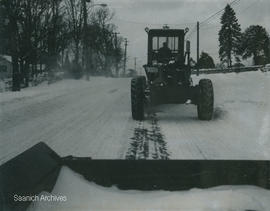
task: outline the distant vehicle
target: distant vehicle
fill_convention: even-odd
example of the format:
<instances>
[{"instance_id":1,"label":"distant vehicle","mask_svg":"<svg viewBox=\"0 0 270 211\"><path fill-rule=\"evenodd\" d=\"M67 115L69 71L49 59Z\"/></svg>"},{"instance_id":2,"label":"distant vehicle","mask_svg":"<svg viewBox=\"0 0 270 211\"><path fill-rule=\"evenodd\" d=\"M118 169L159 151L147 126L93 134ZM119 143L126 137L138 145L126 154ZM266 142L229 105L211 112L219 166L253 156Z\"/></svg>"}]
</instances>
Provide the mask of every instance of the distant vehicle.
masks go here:
<instances>
[{"instance_id":1,"label":"distant vehicle","mask_svg":"<svg viewBox=\"0 0 270 211\"><path fill-rule=\"evenodd\" d=\"M266 64L263 69L264 72L270 71L270 64Z\"/></svg>"},{"instance_id":2,"label":"distant vehicle","mask_svg":"<svg viewBox=\"0 0 270 211\"><path fill-rule=\"evenodd\" d=\"M232 66L238 68L245 67L245 65L241 63L236 63Z\"/></svg>"},{"instance_id":3,"label":"distant vehicle","mask_svg":"<svg viewBox=\"0 0 270 211\"><path fill-rule=\"evenodd\" d=\"M126 75L126 77L136 77L137 75L137 74L136 70L132 69L128 69Z\"/></svg>"},{"instance_id":4,"label":"distant vehicle","mask_svg":"<svg viewBox=\"0 0 270 211\"><path fill-rule=\"evenodd\" d=\"M211 120L213 112L214 96L213 88L211 80L207 79L201 79L198 85L193 85L191 76L190 53L190 42L187 40L186 47L186 53L184 49L185 35L189 30L164 28L162 29L151 29L145 28L148 35L148 53L147 64L144 66L147 77L143 76L134 77L131 82L131 104L132 116L134 120L144 120L144 109L145 105L155 106L161 104L183 104L188 101L197 106L198 119L202 120Z\"/></svg>"}]
</instances>

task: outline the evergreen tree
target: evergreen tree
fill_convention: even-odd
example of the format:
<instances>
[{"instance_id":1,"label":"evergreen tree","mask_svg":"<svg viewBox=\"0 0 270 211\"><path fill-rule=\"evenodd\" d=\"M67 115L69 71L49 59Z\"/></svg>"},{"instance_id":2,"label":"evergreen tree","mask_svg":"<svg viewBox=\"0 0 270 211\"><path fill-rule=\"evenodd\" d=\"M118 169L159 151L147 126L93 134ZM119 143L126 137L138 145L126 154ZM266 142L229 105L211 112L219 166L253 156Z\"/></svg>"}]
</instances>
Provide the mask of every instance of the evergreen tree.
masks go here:
<instances>
[{"instance_id":1,"label":"evergreen tree","mask_svg":"<svg viewBox=\"0 0 270 211\"><path fill-rule=\"evenodd\" d=\"M270 40L269 35L264 27L257 25L252 25L247 28L243 34L241 47L241 51L243 59L246 59L250 57L253 57L254 65L264 64L268 62L269 62L269 53L270 49L269 48Z\"/></svg>"},{"instance_id":2,"label":"evergreen tree","mask_svg":"<svg viewBox=\"0 0 270 211\"><path fill-rule=\"evenodd\" d=\"M238 63L239 59L238 55L240 54L239 49L240 49L241 37L241 30L240 25L238 22L238 18L237 20L236 15L232 7L228 4L225 8L225 10L221 18L221 24L222 26L220 31L219 32L219 54L221 62L226 62L230 68L232 66L232 62L233 56Z\"/></svg>"}]
</instances>

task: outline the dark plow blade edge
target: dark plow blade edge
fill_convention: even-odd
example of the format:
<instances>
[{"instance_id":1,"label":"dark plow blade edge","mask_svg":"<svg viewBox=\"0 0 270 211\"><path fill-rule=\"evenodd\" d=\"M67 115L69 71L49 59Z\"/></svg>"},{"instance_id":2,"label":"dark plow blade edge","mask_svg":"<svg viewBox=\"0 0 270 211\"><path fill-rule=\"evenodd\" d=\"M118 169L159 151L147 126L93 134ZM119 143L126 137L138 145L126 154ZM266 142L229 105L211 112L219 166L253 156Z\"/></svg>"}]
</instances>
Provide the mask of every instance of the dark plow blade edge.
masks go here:
<instances>
[{"instance_id":1,"label":"dark plow blade edge","mask_svg":"<svg viewBox=\"0 0 270 211\"><path fill-rule=\"evenodd\" d=\"M270 161L242 160L93 160L90 158L82 158L69 156L62 158L45 144L41 142L0 166L0 210L26 210L31 202L19 202L14 201L14 194L21 195L36 195L43 191L51 191L55 185L60 169L63 165L67 166L76 172L82 175L88 180L103 186L108 187L113 185L124 190L130 189L137 190L167 190L172 191L187 190L193 188L206 188L223 185L252 185L261 187L266 189L270 189Z\"/></svg>"}]
</instances>

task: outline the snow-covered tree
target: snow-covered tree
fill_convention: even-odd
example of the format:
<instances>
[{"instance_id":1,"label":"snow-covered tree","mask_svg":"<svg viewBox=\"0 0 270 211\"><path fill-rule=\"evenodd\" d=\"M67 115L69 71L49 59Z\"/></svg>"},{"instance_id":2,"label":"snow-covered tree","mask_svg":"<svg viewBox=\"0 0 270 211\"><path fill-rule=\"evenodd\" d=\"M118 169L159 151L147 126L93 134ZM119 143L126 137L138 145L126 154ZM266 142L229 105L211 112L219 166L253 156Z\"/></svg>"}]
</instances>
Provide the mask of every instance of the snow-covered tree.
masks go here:
<instances>
[{"instance_id":1,"label":"snow-covered tree","mask_svg":"<svg viewBox=\"0 0 270 211\"><path fill-rule=\"evenodd\" d=\"M253 57L254 65L264 64L265 63L269 61L269 53L270 49L269 48L270 40L269 35L264 27L263 27L259 25L252 25L247 28L243 34L242 38L241 51L243 59L247 59L248 58Z\"/></svg>"},{"instance_id":2,"label":"snow-covered tree","mask_svg":"<svg viewBox=\"0 0 270 211\"><path fill-rule=\"evenodd\" d=\"M241 30L240 25L238 22L238 18L237 20L236 15L232 7L228 4L225 8L225 10L221 18L221 29L219 32L219 55L221 62L226 62L230 68L232 65L232 58L234 55L235 60L239 62L239 56L238 58L241 39Z\"/></svg>"}]
</instances>

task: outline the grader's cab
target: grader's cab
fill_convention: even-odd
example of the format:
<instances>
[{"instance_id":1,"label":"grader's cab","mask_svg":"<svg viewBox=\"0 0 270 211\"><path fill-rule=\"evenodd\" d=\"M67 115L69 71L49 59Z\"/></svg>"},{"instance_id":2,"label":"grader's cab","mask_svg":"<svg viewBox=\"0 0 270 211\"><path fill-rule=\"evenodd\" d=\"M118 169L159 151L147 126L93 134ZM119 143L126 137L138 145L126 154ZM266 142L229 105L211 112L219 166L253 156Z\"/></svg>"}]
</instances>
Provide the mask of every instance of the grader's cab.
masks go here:
<instances>
[{"instance_id":1,"label":"grader's cab","mask_svg":"<svg viewBox=\"0 0 270 211\"><path fill-rule=\"evenodd\" d=\"M162 49L165 42L170 52L171 50L171 55L167 58L173 60L179 59L183 59L184 57L184 38L185 32L184 30L174 29L165 29L167 30L159 29L153 29L148 31L148 65L152 65L163 61L160 61L159 54L160 49Z\"/></svg>"},{"instance_id":2,"label":"grader's cab","mask_svg":"<svg viewBox=\"0 0 270 211\"><path fill-rule=\"evenodd\" d=\"M144 114L145 106L149 106L149 107L161 104L182 104L189 101L193 104L197 105L198 117L202 120L210 120L213 114L214 96L212 82L208 79L201 79L198 85L194 86L192 83L190 62L190 44L188 40L186 43L186 52L185 49L185 36L189 29L169 29L167 26L162 29L145 29L148 35L148 54L147 63L144 67L147 76L139 76L132 79L131 84L131 106L133 119L138 120L144 120Z\"/></svg>"}]
</instances>

